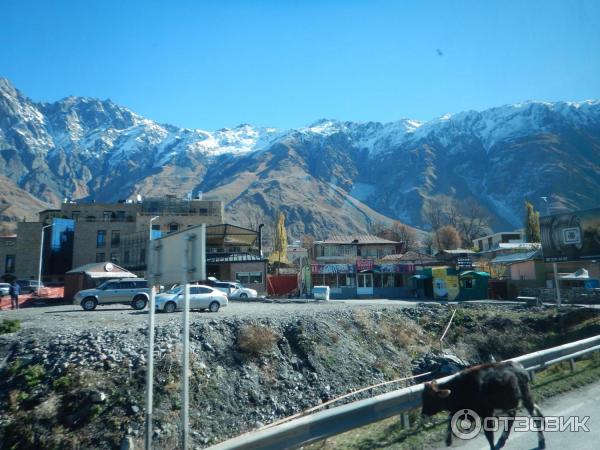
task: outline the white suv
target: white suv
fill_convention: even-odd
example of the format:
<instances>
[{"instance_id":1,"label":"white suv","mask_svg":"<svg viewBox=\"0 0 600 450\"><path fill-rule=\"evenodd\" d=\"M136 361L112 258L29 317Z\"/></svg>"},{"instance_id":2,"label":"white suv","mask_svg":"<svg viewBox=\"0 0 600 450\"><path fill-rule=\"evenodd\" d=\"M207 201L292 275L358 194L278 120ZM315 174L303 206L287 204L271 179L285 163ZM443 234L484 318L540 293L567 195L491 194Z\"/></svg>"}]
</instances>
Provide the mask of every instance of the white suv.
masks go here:
<instances>
[{"instance_id":1,"label":"white suv","mask_svg":"<svg viewBox=\"0 0 600 450\"><path fill-rule=\"evenodd\" d=\"M84 310L89 311L93 310L99 305L126 304L130 304L133 309L140 310L144 309L148 302L150 289L149 290L147 280L131 278L133 279L116 279L106 281L96 288L79 291L74 297L73 304L81 306Z\"/></svg>"}]
</instances>

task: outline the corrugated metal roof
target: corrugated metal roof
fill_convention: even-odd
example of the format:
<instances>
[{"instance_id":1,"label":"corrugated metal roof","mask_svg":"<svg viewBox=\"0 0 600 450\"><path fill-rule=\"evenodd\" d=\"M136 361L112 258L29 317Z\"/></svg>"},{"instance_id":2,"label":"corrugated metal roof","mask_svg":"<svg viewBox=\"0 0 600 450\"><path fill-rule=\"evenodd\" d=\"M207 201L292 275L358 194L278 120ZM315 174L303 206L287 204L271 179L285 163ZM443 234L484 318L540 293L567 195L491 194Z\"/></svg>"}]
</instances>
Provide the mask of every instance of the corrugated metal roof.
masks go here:
<instances>
[{"instance_id":1,"label":"corrugated metal roof","mask_svg":"<svg viewBox=\"0 0 600 450\"><path fill-rule=\"evenodd\" d=\"M388 255L380 259L383 261L407 262L424 263L422 264L430 263L439 262L439 260L429 255L413 251L409 251L403 254L396 254Z\"/></svg>"},{"instance_id":2,"label":"corrugated metal roof","mask_svg":"<svg viewBox=\"0 0 600 450\"><path fill-rule=\"evenodd\" d=\"M440 253L444 253L452 255L463 254L472 254L477 253L473 251L468 249L453 249L451 250L444 250Z\"/></svg>"},{"instance_id":3,"label":"corrugated metal roof","mask_svg":"<svg viewBox=\"0 0 600 450\"><path fill-rule=\"evenodd\" d=\"M399 242L389 240L372 235L352 235L348 236L338 235L334 235L325 240L316 243L323 244L349 244L347 245L356 244L399 244Z\"/></svg>"},{"instance_id":4,"label":"corrugated metal roof","mask_svg":"<svg viewBox=\"0 0 600 450\"><path fill-rule=\"evenodd\" d=\"M533 250L535 251L516 253L505 255L498 256L491 260L490 263L495 264L508 264L520 262L535 259L539 257L541 258L541 254L540 250Z\"/></svg>"},{"instance_id":5,"label":"corrugated metal roof","mask_svg":"<svg viewBox=\"0 0 600 450\"><path fill-rule=\"evenodd\" d=\"M261 262L266 260L260 256L247 254L233 254L231 255L225 255L221 256L207 257L206 262L209 263L222 263L245 262Z\"/></svg>"}]
</instances>

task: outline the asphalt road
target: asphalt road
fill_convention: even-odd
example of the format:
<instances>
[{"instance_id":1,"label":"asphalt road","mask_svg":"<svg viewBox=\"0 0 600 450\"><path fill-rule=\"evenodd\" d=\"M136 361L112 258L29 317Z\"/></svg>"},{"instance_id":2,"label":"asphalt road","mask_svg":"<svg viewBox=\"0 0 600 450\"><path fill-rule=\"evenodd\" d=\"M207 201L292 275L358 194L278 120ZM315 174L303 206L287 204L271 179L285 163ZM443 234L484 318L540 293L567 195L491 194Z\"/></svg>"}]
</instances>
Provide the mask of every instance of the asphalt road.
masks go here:
<instances>
[{"instance_id":1,"label":"asphalt road","mask_svg":"<svg viewBox=\"0 0 600 450\"><path fill-rule=\"evenodd\" d=\"M590 417L586 424L590 432L579 431L545 432L546 448L550 449L579 450L596 450L600 448L600 382L552 398L540 405L541 410L546 417L553 416L561 416L565 417L576 416L582 418L586 416ZM511 450L537 449L537 434L531 431L527 432L520 432L512 431L506 444L502 449ZM462 441L454 436L452 448L463 450L489 450L489 446L482 431L475 439L468 441ZM442 442L439 446L433 447L435 449L448 449ZM500 433L496 433L495 439L497 443Z\"/></svg>"}]
</instances>

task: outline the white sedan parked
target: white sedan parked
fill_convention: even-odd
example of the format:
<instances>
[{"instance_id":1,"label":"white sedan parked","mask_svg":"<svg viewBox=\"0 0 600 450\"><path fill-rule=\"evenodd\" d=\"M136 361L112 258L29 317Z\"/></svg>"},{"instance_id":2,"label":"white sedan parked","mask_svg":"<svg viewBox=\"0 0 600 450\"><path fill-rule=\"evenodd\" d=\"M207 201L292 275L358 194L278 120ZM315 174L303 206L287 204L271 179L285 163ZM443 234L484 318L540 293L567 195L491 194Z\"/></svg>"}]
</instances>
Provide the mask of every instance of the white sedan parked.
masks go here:
<instances>
[{"instance_id":1,"label":"white sedan parked","mask_svg":"<svg viewBox=\"0 0 600 450\"><path fill-rule=\"evenodd\" d=\"M256 290L245 287L239 283L235 282L220 281L215 283L214 288L218 289L227 294L229 298L238 298L242 299L253 298L257 298L258 294Z\"/></svg>"},{"instance_id":2,"label":"white sedan parked","mask_svg":"<svg viewBox=\"0 0 600 450\"><path fill-rule=\"evenodd\" d=\"M226 294L212 287L201 285L192 285L190 288L190 309L197 309L202 310L207 309L212 312L218 312L220 308L228 305L228 299ZM169 313L183 309L184 299L184 293L182 285L165 292L157 295L155 307L157 311L163 311Z\"/></svg>"}]
</instances>

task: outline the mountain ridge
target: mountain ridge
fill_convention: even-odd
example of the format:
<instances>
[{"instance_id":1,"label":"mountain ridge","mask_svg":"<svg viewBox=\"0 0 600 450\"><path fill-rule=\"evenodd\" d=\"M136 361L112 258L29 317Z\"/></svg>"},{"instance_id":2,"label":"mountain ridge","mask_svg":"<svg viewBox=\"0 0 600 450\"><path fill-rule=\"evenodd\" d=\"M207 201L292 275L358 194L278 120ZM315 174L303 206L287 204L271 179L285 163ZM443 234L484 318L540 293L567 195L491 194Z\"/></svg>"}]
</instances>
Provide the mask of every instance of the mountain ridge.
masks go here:
<instances>
[{"instance_id":1,"label":"mountain ridge","mask_svg":"<svg viewBox=\"0 0 600 450\"><path fill-rule=\"evenodd\" d=\"M4 163L0 172L22 189L45 202L56 205L64 198L111 201L136 195L186 194L199 191L223 197L230 217L244 226L252 210L272 219L278 210L287 212L292 233L323 236L328 233L365 231L376 222L400 220L417 227L427 227L422 210L428 202L441 196L478 201L488 213L495 228L519 226L523 199L551 195L558 206L568 208L596 206L593 193L600 185L600 101L562 102L527 102L447 115L427 122L406 119L385 123L320 119L306 127L282 130L241 124L236 127L209 131L159 124L109 100L70 96L56 102L37 103L30 99L0 77L0 157Z\"/></svg>"}]
</instances>

